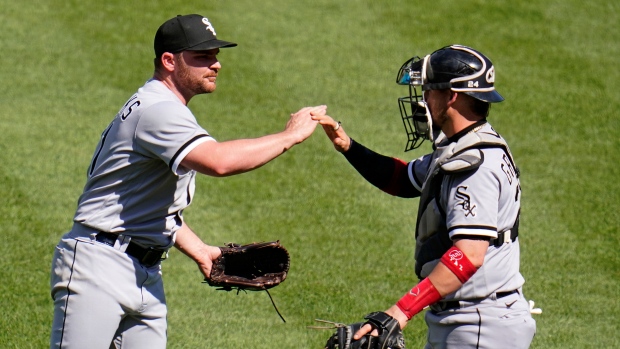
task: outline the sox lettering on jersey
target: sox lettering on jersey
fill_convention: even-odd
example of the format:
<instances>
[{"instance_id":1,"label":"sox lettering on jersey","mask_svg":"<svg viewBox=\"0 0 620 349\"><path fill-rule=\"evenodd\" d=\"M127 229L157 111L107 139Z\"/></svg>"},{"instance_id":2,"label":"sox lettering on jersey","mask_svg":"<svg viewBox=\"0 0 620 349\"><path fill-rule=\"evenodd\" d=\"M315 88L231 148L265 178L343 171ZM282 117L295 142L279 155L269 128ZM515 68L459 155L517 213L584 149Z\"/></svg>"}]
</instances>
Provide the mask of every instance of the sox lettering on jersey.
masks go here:
<instances>
[{"instance_id":1,"label":"sox lettering on jersey","mask_svg":"<svg viewBox=\"0 0 620 349\"><path fill-rule=\"evenodd\" d=\"M455 197L461 200L456 204L462 207L465 212L465 217L472 216L476 216L474 210L476 207L476 205L471 203L471 199L470 195L466 193L468 186L457 186Z\"/></svg>"}]
</instances>

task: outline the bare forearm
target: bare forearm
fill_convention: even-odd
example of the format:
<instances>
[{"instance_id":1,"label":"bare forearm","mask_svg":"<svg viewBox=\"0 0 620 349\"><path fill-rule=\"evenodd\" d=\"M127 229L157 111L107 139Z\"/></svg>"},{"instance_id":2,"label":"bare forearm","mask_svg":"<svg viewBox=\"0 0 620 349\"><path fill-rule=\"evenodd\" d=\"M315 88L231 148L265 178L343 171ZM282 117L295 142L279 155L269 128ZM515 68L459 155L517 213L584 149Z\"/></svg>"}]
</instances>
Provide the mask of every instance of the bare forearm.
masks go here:
<instances>
[{"instance_id":1,"label":"bare forearm","mask_svg":"<svg viewBox=\"0 0 620 349\"><path fill-rule=\"evenodd\" d=\"M183 222L183 226L176 232L175 245L177 249L196 262L200 270L206 278L210 275L212 260L216 259L221 253L220 249L217 247L207 245Z\"/></svg>"},{"instance_id":2,"label":"bare forearm","mask_svg":"<svg viewBox=\"0 0 620 349\"><path fill-rule=\"evenodd\" d=\"M428 277L442 297L443 297L458 290L462 285L462 284L459 280L446 266L439 262Z\"/></svg>"},{"instance_id":3,"label":"bare forearm","mask_svg":"<svg viewBox=\"0 0 620 349\"><path fill-rule=\"evenodd\" d=\"M175 247L193 260L197 260L206 250L206 245L184 222L183 225L176 233L175 243Z\"/></svg>"},{"instance_id":4,"label":"bare forearm","mask_svg":"<svg viewBox=\"0 0 620 349\"><path fill-rule=\"evenodd\" d=\"M186 156L182 162L182 166L196 170L201 173L217 177L228 176L249 171L257 168L267 163L280 155L297 143L294 135L285 132L269 135L253 139L242 139L227 141L219 143L211 142L207 142L200 145Z\"/></svg>"},{"instance_id":5,"label":"bare forearm","mask_svg":"<svg viewBox=\"0 0 620 349\"><path fill-rule=\"evenodd\" d=\"M319 123L312 119L312 115L324 115L326 111L326 106L322 105L315 107L306 107L291 115L283 131L278 133L264 136L259 138L234 140L220 143L216 142L206 142L199 145L187 154L181 162L182 166L205 174L219 177L232 175L249 171L259 167L274 159L296 144L301 143L310 136Z\"/></svg>"}]
</instances>

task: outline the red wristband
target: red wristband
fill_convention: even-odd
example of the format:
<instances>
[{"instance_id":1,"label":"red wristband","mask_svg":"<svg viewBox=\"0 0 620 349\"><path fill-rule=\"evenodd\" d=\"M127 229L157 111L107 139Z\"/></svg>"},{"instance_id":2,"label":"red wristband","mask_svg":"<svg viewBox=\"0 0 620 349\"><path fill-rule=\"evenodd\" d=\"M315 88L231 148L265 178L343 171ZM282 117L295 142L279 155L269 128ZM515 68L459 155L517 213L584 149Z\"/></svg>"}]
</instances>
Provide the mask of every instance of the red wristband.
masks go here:
<instances>
[{"instance_id":1,"label":"red wristband","mask_svg":"<svg viewBox=\"0 0 620 349\"><path fill-rule=\"evenodd\" d=\"M415 315L423 310L427 306L435 303L441 299L441 296L429 279L425 278L401 298L396 304L403 313L410 319Z\"/></svg>"},{"instance_id":2,"label":"red wristband","mask_svg":"<svg viewBox=\"0 0 620 349\"><path fill-rule=\"evenodd\" d=\"M455 246L453 246L442 256L441 261L444 265L450 269L457 277L461 283L464 283L472 277L476 273L477 269L460 249Z\"/></svg>"}]
</instances>

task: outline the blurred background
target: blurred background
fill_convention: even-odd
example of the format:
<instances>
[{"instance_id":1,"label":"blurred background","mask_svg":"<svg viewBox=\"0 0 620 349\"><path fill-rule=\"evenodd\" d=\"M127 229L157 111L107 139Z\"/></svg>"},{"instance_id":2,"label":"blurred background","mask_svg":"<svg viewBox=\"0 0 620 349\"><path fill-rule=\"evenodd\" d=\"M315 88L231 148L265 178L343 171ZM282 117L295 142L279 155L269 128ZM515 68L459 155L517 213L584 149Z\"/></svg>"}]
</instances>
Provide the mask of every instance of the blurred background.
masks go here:
<instances>
[{"instance_id":1,"label":"blurred background","mask_svg":"<svg viewBox=\"0 0 620 349\"><path fill-rule=\"evenodd\" d=\"M492 59L496 69L496 88L507 100L492 107L489 121L507 140L521 172L522 196L521 245L525 295L544 311L535 317L539 328L531 348L619 348L620 224L618 73L620 3L611 1L541 0L534 1L438 0L432 2L351 0L178 1L0 0L0 58L0 207L0 217L6 242L0 245L0 348L44 348L48 342L53 307L48 287L51 257L59 237L71 227L73 214L85 181L87 168L101 132L136 89L153 75L153 36L161 23L178 14L199 13L209 18L220 39L237 42L239 47L222 50L217 92L193 98L189 105L201 125L219 140L256 137L282 130L291 113L305 106L323 104L353 138L377 152L409 161L431 151L429 144L405 154L406 136L396 100L409 92L394 82L399 68L408 59L454 43L474 47ZM282 323L265 293L227 293L207 287L193 262L174 249L163 266L169 309L169 348L321 348L332 332L306 329L318 318L347 323L362 321L365 313L387 309L418 281L413 272L414 231L418 200L404 200L384 194L363 180L317 128L315 135L257 171L228 178L198 177L195 201L184 213L188 224L211 245L279 239L291 252L292 264L288 280L270 292L287 323ZM408 348L423 348L426 332L423 316L416 316L404 331Z\"/></svg>"}]
</instances>

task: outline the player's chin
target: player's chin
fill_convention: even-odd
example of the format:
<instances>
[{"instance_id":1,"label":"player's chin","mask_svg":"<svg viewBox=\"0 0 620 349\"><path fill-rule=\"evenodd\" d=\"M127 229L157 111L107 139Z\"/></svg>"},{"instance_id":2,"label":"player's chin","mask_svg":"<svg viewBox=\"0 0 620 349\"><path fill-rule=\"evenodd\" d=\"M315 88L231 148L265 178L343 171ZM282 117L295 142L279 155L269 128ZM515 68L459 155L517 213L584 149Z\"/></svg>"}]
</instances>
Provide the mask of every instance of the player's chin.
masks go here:
<instances>
[{"instance_id":1,"label":"player's chin","mask_svg":"<svg viewBox=\"0 0 620 349\"><path fill-rule=\"evenodd\" d=\"M202 84L202 93L211 93L215 91L216 90L216 86L215 82L204 82L206 83Z\"/></svg>"}]
</instances>

